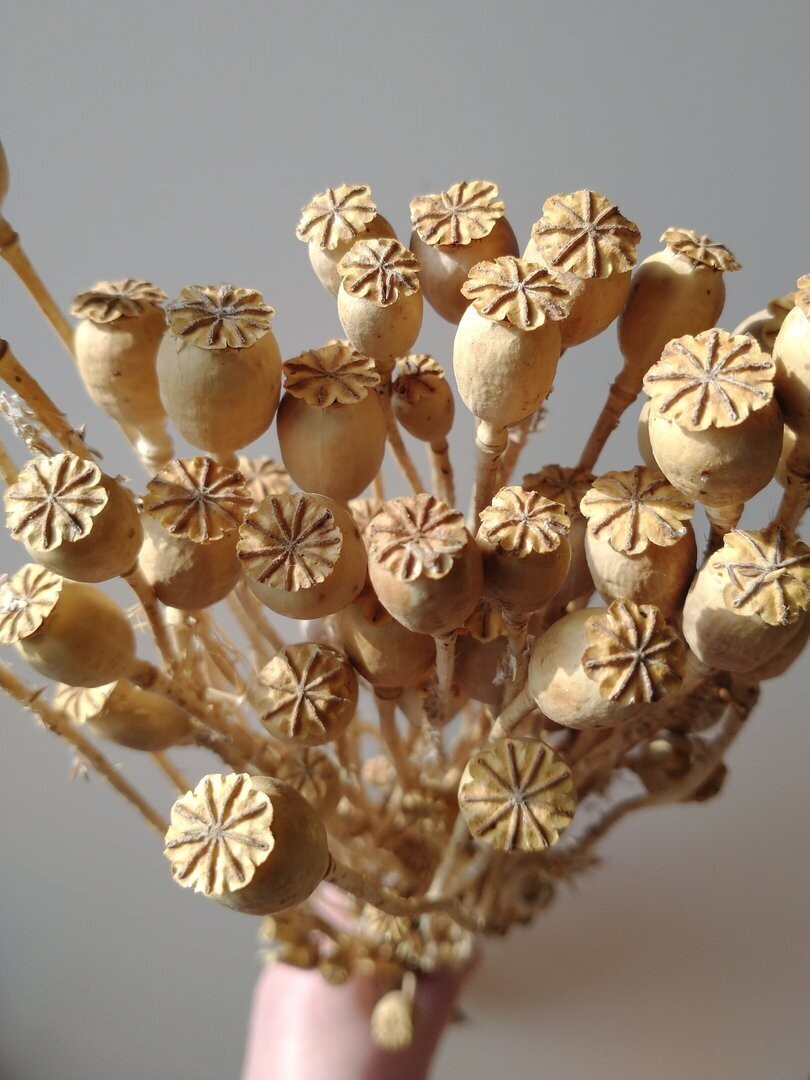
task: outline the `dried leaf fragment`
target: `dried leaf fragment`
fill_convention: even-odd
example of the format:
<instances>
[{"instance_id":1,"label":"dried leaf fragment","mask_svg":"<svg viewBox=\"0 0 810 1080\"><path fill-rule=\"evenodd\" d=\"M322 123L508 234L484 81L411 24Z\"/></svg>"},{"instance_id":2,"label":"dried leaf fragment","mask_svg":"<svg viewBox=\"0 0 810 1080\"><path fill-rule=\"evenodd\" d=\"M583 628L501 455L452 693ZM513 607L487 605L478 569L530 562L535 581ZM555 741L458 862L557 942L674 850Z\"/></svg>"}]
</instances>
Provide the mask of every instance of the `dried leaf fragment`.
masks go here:
<instances>
[{"instance_id":1,"label":"dried leaf fragment","mask_svg":"<svg viewBox=\"0 0 810 1080\"><path fill-rule=\"evenodd\" d=\"M417 196L412 199L410 205L411 220L418 235L427 245L465 246L473 241L487 236L504 213L504 204L498 197L498 187L493 183L481 180L471 181L462 181L439 193Z\"/></svg>"},{"instance_id":2,"label":"dried leaf fragment","mask_svg":"<svg viewBox=\"0 0 810 1080\"><path fill-rule=\"evenodd\" d=\"M144 511L170 533L196 543L212 542L239 528L253 502L243 476L238 472L224 466L205 456L172 460L149 481L143 504Z\"/></svg>"},{"instance_id":3,"label":"dried leaf fragment","mask_svg":"<svg viewBox=\"0 0 810 1080\"><path fill-rule=\"evenodd\" d=\"M390 573L404 581L413 581L420 577L439 580L452 570L455 556L461 552L467 544L469 535L464 525L463 515L431 495L423 493L413 496L402 496L387 501L368 527L369 557L384 565Z\"/></svg>"},{"instance_id":4,"label":"dried leaf fragment","mask_svg":"<svg viewBox=\"0 0 810 1080\"><path fill-rule=\"evenodd\" d=\"M503 550L522 558L534 553L550 552L558 548L562 539L568 534L570 526L569 516L564 507L534 492L529 492L518 486L508 486L500 489L493 498L491 505L482 511L479 536Z\"/></svg>"},{"instance_id":5,"label":"dried leaf fragment","mask_svg":"<svg viewBox=\"0 0 810 1080\"><path fill-rule=\"evenodd\" d=\"M321 250L333 250L342 243L347 243L361 235L377 214L377 208L371 198L371 189L366 185L343 184L315 196L311 202L304 207L296 231L297 238L304 242L314 242Z\"/></svg>"},{"instance_id":6,"label":"dried leaf fragment","mask_svg":"<svg viewBox=\"0 0 810 1080\"><path fill-rule=\"evenodd\" d=\"M632 470L609 472L596 479L581 501L581 511L588 520L588 529L593 536L607 541L614 550L629 555L636 555L646 551L650 544L665 547L676 543L688 532L682 523L690 519L694 511L694 503L672 486L658 470L645 466L636 466Z\"/></svg>"},{"instance_id":7,"label":"dried leaf fragment","mask_svg":"<svg viewBox=\"0 0 810 1080\"><path fill-rule=\"evenodd\" d=\"M550 320L564 320L576 293L544 267L509 256L501 256L494 260L477 263L471 270L460 291L471 300L479 314L494 321L507 322L519 329L526 331L537 329Z\"/></svg>"},{"instance_id":8,"label":"dried leaf fragment","mask_svg":"<svg viewBox=\"0 0 810 1080\"><path fill-rule=\"evenodd\" d=\"M167 305L167 318L170 329L177 337L191 342L201 348L210 350L239 349L251 346L269 332L275 310L265 303L260 291L225 283L210 286L191 285L184 288L178 297Z\"/></svg>"},{"instance_id":9,"label":"dried leaf fragment","mask_svg":"<svg viewBox=\"0 0 810 1080\"><path fill-rule=\"evenodd\" d=\"M284 384L287 392L311 405L323 409L335 404L344 405L356 403L366 398L370 390L379 384L380 378L373 360L362 355L344 341L333 340L318 349L306 351L283 364Z\"/></svg>"},{"instance_id":10,"label":"dried leaf fragment","mask_svg":"<svg viewBox=\"0 0 810 1080\"><path fill-rule=\"evenodd\" d=\"M373 239L365 241L358 240L336 266L345 291L351 295L365 298L382 307L389 306L401 297L412 295L419 290L419 278L420 264L415 255L396 239Z\"/></svg>"},{"instance_id":11,"label":"dried leaf fragment","mask_svg":"<svg viewBox=\"0 0 810 1080\"><path fill-rule=\"evenodd\" d=\"M38 564L30 563L25 565L12 577L0 580L0 644L13 644L36 633L53 610L61 594L63 579Z\"/></svg>"},{"instance_id":12,"label":"dried leaf fragment","mask_svg":"<svg viewBox=\"0 0 810 1080\"><path fill-rule=\"evenodd\" d=\"M124 318L134 318L144 313L151 307L161 308L167 298L165 292L149 282L130 278L121 280L97 282L91 289L76 295L71 308L71 313L80 318L86 318L95 323L101 325L112 323Z\"/></svg>"},{"instance_id":13,"label":"dried leaf fragment","mask_svg":"<svg viewBox=\"0 0 810 1080\"><path fill-rule=\"evenodd\" d=\"M725 583L723 598L728 607L742 615L755 614L770 626L791 625L810 605L810 547L779 525L770 525L764 530L757 532L734 529L724 537L724 546L711 558L710 565L718 580Z\"/></svg>"},{"instance_id":14,"label":"dried leaf fragment","mask_svg":"<svg viewBox=\"0 0 810 1080\"><path fill-rule=\"evenodd\" d=\"M306 589L327 579L337 563L341 551L343 535L330 510L314 497L299 493L270 496L255 507L241 525L237 552L248 573L261 583L287 591Z\"/></svg>"},{"instance_id":15,"label":"dried leaf fragment","mask_svg":"<svg viewBox=\"0 0 810 1080\"><path fill-rule=\"evenodd\" d=\"M108 494L102 483L102 472L94 463L64 451L51 457L41 456L28 462L21 468L17 481L5 491L6 523L12 537L26 543L35 551L49 552L61 544L74 542L88 535L93 527L93 520L108 504Z\"/></svg>"},{"instance_id":16,"label":"dried leaf fragment","mask_svg":"<svg viewBox=\"0 0 810 1080\"><path fill-rule=\"evenodd\" d=\"M698 266L722 272L731 272L741 269L741 266L727 247L713 241L704 234L698 234L692 230L670 227L661 235L660 241L664 243L674 252L685 257Z\"/></svg>"},{"instance_id":17,"label":"dried leaf fragment","mask_svg":"<svg viewBox=\"0 0 810 1080\"><path fill-rule=\"evenodd\" d=\"M667 624L654 605L638 605L628 600L614 600L604 614L594 615L586 621L585 632L589 646L582 655L582 663L586 674L598 684L601 697L623 705L656 701L680 684L685 670L685 648L680 638Z\"/></svg>"},{"instance_id":18,"label":"dried leaf fragment","mask_svg":"<svg viewBox=\"0 0 810 1080\"><path fill-rule=\"evenodd\" d=\"M640 231L635 224L620 213L617 206L598 192L586 189L568 194L559 194L548 197L543 206L543 216L532 227L532 238L549 268L554 271L572 273L581 279L604 278L631 270L636 262Z\"/></svg>"}]
</instances>

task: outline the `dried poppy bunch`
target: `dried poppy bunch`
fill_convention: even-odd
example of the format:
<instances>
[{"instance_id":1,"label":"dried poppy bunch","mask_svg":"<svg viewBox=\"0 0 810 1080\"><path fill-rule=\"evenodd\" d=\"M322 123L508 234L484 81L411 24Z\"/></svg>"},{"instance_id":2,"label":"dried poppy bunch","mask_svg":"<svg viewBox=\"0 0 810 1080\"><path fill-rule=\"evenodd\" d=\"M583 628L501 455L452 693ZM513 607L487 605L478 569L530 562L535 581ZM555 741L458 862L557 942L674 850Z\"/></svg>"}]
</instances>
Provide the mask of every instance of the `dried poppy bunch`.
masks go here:
<instances>
[{"instance_id":1,"label":"dried poppy bunch","mask_svg":"<svg viewBox=\"0 0 810 1080\"><path fill-rule=\"evenodd\" d=\"M59 331L93 402L120 425L148 473L132 488L101 470L97 454L2 340L0 376L10 389L3 408L29 453L19 466L1 450L7 528L30 560L0 584L0 641L56 686L50 696L0 666L1 687L71 745L159 831L175 881L237 911L264 917L261 936L271 959L318 970L332 983L378 970L392 982L371 1019L373 1038L391 1050L407 1045L413 1034L416 978L441 966L466 965L480 938L529 921L550 903L558 885L591 865L596 843L627 814L653 804L711 799L726 779L724 756L757 699L759 682L779 675L797 658L810 633L810 549L795 534L810 497L810 277L732 332L720 328L726 273L740 268L727 248L687 229L666 229L663 250L636 265L639 230L606 196L587 190L548 197L522 253L494 182L467 181L411 200L412 233L405 247L364 186L344 184L318 195L304 208L297 230L345 335L283 359L272 330L273 310L256 289L225 283L188 285L174 298L136 278L98 283L75 298L73 328L46 293L7 222L0 217L0 250ZM578 463L517 469L566 351L604 331L617 319L621 366ZM476 475L468 515L458 505L448 442L457 396L476 418ZM178 793L173 806L152 807L95 740L151 755ZM596 462L612 430L642 390L647 394L637 461L598 476ZM456 327L451 373L417 346L425 301ZM785 490L777 516L754 531L738 528L744 504L776 476ZM171 754L195 745L219 757L218 770L186 778ZM407 493L388 496L379 470L388 451L401 467ZM137 611L127 614L99 586L119 577L135 592ZM700 503L708 520L708 546L701 560L692 519ZM424 484L409 439L425 443L431 485ZM0 203L8 185L0 152ZM173 428L189 448L174 452Z\"/></svg>"}]
</instances>

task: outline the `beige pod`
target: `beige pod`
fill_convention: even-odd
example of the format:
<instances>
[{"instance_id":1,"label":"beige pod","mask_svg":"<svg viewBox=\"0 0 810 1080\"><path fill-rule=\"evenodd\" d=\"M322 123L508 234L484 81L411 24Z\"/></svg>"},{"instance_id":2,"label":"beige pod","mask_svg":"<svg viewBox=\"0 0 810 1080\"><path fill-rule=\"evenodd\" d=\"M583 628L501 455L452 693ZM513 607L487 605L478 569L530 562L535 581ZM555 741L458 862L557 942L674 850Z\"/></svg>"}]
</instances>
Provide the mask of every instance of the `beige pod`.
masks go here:
<instances>
[{"instance_id":1,"label":"beige pod","mask_svg":"<svg viewBox=\"0 0 810 1080\"><path fill-rule=\"evenodd\" d=\"M786 317L795 305L795 295L791 293L784 296L774 298L768 302L767 307L756 312L744 319L733 331L733 335L750 334L762 350L772 355L776 338Z\"/></svg>"},{"instance_id":2,"label":"beige pod","mask_svg":"<svg viewBox=\"0 0 810 1080\"><path fill-rule=\"evenodd\" d=\"M697 553L694 531L690 523L695 505L671 485L659 470L637 465L633 470L607 473L597 479L581 501L581 510L588 522L585 540L585 549L594 584L605 601L622 598L654 605L664 618L670 618L679 611L695 572Z\"/></svg>"},{"instance_id":3,"label":"beige pod","mask_svg":"<svg viewBox=\"0 0 810 1080\"><path fill-rule=\"evenodd\" d=\"M753 532L734 529L725 536L723 547L710 556L697 575L684 604L683 617L683 634L690 648L703 663L719 669L744 674L768 664L802 629L810 602L810 548L778 525L771 525L763 531Z\"/></svg>"},{"instance_id":4,"label":"beige pod","mask_svg":"<svg viewBox=\"0 0 810 1080\"><path fill-rule=\"evenodd\" d=\"M205 776L193 790L180 797L173 805L165 850L176 883L194 889L228 907L248 914L267 915L305 901L326 875L330 862L325 829L311 805L286 783L269 777L238 774Z\"/></svg>"},{"instance_id":5,"label":"beige pod","mask_svg":"<svg viewBox=\"0 0 810 1080\"><path fill-rule=\"evenodd\" d=\"M241 578L241 567L237 554L238 532L233 532L219 540L203 544L178 536L174 536L156 522L144 518L144 539L139 558L140 568L160 601L167 606L183 610L194 610L208 607L227 597Z\"/></svg>"},{"instance_id":6,"label":"beige pod","mask_svg":"<svg viewBox=\"0 0 810 1080\"><path fill-rule=\"evenodd\" d=\"M350 512L334 500L320 494L297 493L267 497L255 506L240 528L238 551L248 586L261 602L276 613L299 619L317 619L334 613L352 602L361 591L366 579L366 552L358 529Z\"/></svg>"},{"instance_id":7,"label":"beige pod","mask_svg":"<svg viewBox=\"0 0 810 1080\"><path fill-rule=\"evenodd\" d=\"M454 678L459 689L470 698L497 709L501 704L503 698L508 646L507 631L500 613L482 601L457 636Z\"/></svg>"},{"instance_id":8,"label":"beige pod","mask_svg":"<svg viewBox=\"0 0 810 1080\"><path fill-rule=\"evenodd\" d=\"M335 763L324 750L316 747L300 749L290 746L281 756L274 769L278 779L293 787L314 809L322 820L328 821L340 802L343 791L341 776Z\"/></svg>"},{"instance_id":9,"label":"beige pod","mask_svg":"<svg viewBox=\"0 0 810 1080\"><path fill-rule=\"evenodd\" d=\"M390 367L396 359L409 353L419 334L422 325L423 301L419 280L420 265L414 254L395 239L358 240L338 264L341 284L337 299L338 316L346 336L353 347L385 367Z\"/></svg>"},{"instance_id":10,"label":"beige pod","mask_svg":"<svg viewBox=\"0 0 810 1080\"><path fill-rule=\"evenodd\" d=\"M660 238L666 245L664 250L647 257L635 270L626 304L618 322L619 346L626 363L618 381L634 397L638 394L644 375L660 358L665 345L673 338L697 334L716 325L722 312L725 300L724 272L740 270L740 265L727 248L689 230L670 227Z\"/></svg>"},{"instance_id":11,"label":"beige pod","mask_svg":"<svg viewBox=\"0 0 810 1080\"><path fill-rule=\"evenodd\" d=\"M410 210L413 227L409 246L422 265L420 282L426 299L436 312L451 323L458 323L470 301L460 291L473 265L505 255L519 255L517 240L504 214L504 203L498 197L498 188L494 183L478 180L460 182L439 193L417 196L411 200Z\"/></svg>"},{"instance_id":12,"label":"beige pod","mask_svg":"<svg viewBox=\"0 0 810 1080\"><path fill-rule=\"evenodd\" d=\"M321 348L303 353L283 365L286 390L277 415L277 431L282 458L292 479L302 490L322 494L342 503L359 495L375 478L384 459L387 431L385 415L375 389L380 380L373 360L358 353L347 342L333 341Z\"/></svg>"},{"instance_id":13,"label":"beige pod","mask_svg":"<svg viewBox=\"0 0 810 1080\"><path fill-rule=\"evenodd\" d=\"M188 715L174 703L152 692L139 689L125 678L102 686L90 688L60 687L54 699L55 706L63 710L74 723L87 725L96 735L131 749L148 752L160 752L189 740L191 728Z\"/></svg>"},{"instance_id":14,"label":"beige pod","mask_svg":"<svg viewBox=\"0 0 810 1080\"><path fill-rule=\"evenodd\" d=\"M398 360L393 373L391 407L398 423L413 437L434 446L447 439L452 427L455 411L453 393L443 369L431 356L421 354L407 356Z\"/></svg>"},{"instance_id":15,"label":"beige pod","mask_svg":"<svg viewBox=\"0 0 810 1080\"><path fill-rule=\"evenodd\" d=\"M102 473L97 464L64 451L51 457L38 457L23 465L16 482L5 491L6 523L12 537L23 542L30 556L44 566L71 580L89 582L106 581L130 571L135 564L144 535L134 497L121 483Z\"/></svg>"},{"instance_id":16,"label":"beige pod","mask_svg":"<svg viewBox=\"0 0 810 1080\"><path fill-rule=\"evenodd\" d=\"M319 194L304 208L296 230L297 239L307 243L310 262L319 281L336 298L340 287L339 263L357 239L397 238L392 225L379 213L371 197L371 189L366 185L343 184Z\"/></svg>"},{"instance_id":17,"label":"beige pod","mask_svg":"<svg viewBox=\"0 0 810 1080\"><path fill-rule=\"evenodd\" d=\"M347 656L336 648L312 642L283 647L260 671L254 693L254 706L261 722L269 734L282 741L300 746L317 746L337 739L346 729L354 717L358 699L358 678Z\"/></svg>"},{"instance_id":18,"label":"beige pod","mask_svg":"<svg viewBox=\"0 0 810 1080\"><path fill-rule=\"evenodd\" d=\"M774 343L773 356L776 369L775 378L775 391L787 425L794 431L803 450L808 471L810 471L810 273L797 280L798 290L795 295L795 305L786 316Z\"/></svg>"},{"instance_id":19,"label":"beige pod","mask_svg":"<svg viewBox=\"0 0 810 1080\"><path fill-rule=\"evenodd\" d=\"M126 430L134 434L137 449L142 459L156 469L171 457L171 445L166 430L166 414L159 395L156 367L157 353L166 328L163 306L167 294L148 282L133 279L99 282L90 290L77 295L70 311L81 320L74 333L74 352L81 377L92 401Z\"/></svg>"},{"instance_id":20,"label":"beige pod","mask_svg":"<svg viewBox=\"0 0 810 1080\"><path fill-rule=\"evenodd\" d=\"M652 450L649 431L649 416L652 405L651 401L647 400L643 404L638 416L636 436L639 455L644 464L653 470L658 468Z\"/></svg>"},{"instance_id":21,"label":"beige pod","mask_svg":"<svg viewBox=\"0 0 810 1080\"><path fill-rule=\"evenodd\" d=\"M256 439L269 428L278 406L281 378L281 355L270 327L274 312L258 291L224 284L207 286L189 286L167 305L168 328L158 352L157 371L162 401L172 421L189 443L216 455L227 456Z\"/></svg>"},{"instance_id":22,"label":"beige pod","mask_svg":"<svg viewBox=\"0 0 810 1080\"><path fill-rule=\"evenodd\" d=\"M623 310L630 287L632 269L635 265L640 234L636 225L620 213L616 205L595 190L581 190L573 193L553 195L544 201L542 218L533 225L530 240L523 254L524 259L541 264L565 280L571 275L581 284L567 317L560 326L563 349L574 346L594 337L607 327Z\"/></svg>"},{"instance_id":23,"label":"beige pod","mask_svg":"<svg viewBox=\"0 0 810 1080\"><path fill-rule=\"evenodd\" d=\"M17 651L33 668L46 677L71 686L95 687L114 681L124 676L132 666L135 656L135 636L125 613L105 593L93 586L68 581L37 564L28 564L0 586L0 644L16 644Z\"/></svg>"}]
</instances>

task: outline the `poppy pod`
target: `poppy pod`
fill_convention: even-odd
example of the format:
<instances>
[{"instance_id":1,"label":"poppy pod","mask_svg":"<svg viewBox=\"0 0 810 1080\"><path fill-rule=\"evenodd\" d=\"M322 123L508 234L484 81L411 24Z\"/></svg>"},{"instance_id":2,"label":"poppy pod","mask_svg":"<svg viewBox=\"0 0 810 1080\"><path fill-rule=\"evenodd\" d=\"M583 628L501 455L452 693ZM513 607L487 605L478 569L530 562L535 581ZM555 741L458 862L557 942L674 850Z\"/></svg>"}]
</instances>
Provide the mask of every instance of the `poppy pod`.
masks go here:
<instances>
[{"instance_id":1,"label":"poppy pod","mask_svg":"<svg viewBox=\"0 0 810 1080\"><path fill-rule=\"evenodd\" d=\"M167 412L183 436L193 445L216 455L227 456L251 442L269 428L278 406L281 378L281 356L270 327L274 312L258 291L225 284L187 287L167 307L168 328L159 350L157 364L160 393Z\"/></svg>"},{"instance_id":2,"label":"poppy pod","mask_svg":"<svg viewBox=\"0 0 810 1080\"><path fill-rule=\"evenodd\" d=\"M455 505L455 487L447 437L452 426L455 409L453 393L442 368L432 357L420 353L398 360L393 373L391 403L393 416L410 435L428 444L432 483L434 494L449 505Z\"/></svg>"},{"instance_id":3,"label":"poppy pod","mask_svg":"<svg viewBox=\"0 0 810 1080\"><path fill-rule=\"evenodd\" d=\"M773 354L776 367L775 392L787 424L795 434L795 445L786 462L785 476L786 496L780 511L780 519L791 525L797 525L810 499L810 274L799 279L794 308L787 314L775 340Z\"/></svg>"},{"instance_id":4,"label":"poppy pod","mask_svg":"<svg viewBox=\"0 0 810 1080\"><path fill-rule=\"evenodd\" d=\"M497 709L500 705L503 697L508 646L507 631L500 613L482 601L459 633L457 641L454 676L458 688L469 697Z\"/></svg>"},{"instance_id":5,"label":"poppy pod","mask_svg":"<svg viewBox=\"0 0 810 1080\"><path fill-rule=\"evenodd\" d=\"M408 354L417 338L422 325L423 301L418 277L420 266L414 254L393 238L377 240L358 240L338 264L341 282L338 298L338 315L345 334L352 346L385 367L391 367L396 358Z\"/></svg>"},{"instance_id":6,"label":"poppy pod","mask_svg":"<svg viewBox=\"0 0 810 1080\"><path fill-rule=\"evenodd\" d=\"M143 531L134 498L122 484L102 473L95 463L66 452L49 457L38 457L26 463L20 471L17 481L5 491L6 523L12 537L22 541L33 559L61 575L74 581L101 582L124 574L134 567L143 538Z\"/></svg>"},{"instance_id":7,"label":"poppy pod","mask_svg":"<svg viewBox=\"0 0 810 1080\"><path fill-rule=\"evenodd\" d=\"M74 336L74 351L80 374L92 401L127 431L145 462L156 469L171 457L171 446L165 427L166 415L159 393L156 368L157 353L166 328L163 304L166 299L165 293L148 282L130 279L99 283L74 299L71 313L81 319Z\"/></svg>"},{"instance_id":8,"label":"poppy pod","mask_svg":"<svg viewBox=\"0 0 810 1080\"><path fill-rule=\"evenodd\" d=\"M268 732L279 740L301 746L315 746L335 740L344 732L354 716L358 698L358 679L348 657L336 648L312 642L283 647L259 674L255 695L255 705L262 723Z\"/></svg>"},{"instance_id":9,"label":"poppy pod","mask_svg":"<svg viewBox=\"0 0 810 1080\"><path fill-rule=\"evenodd\" d=\"M135 636L125 613L102 591L90 585L71 582L36 564L27 564L0 586L0 644L14 644L22 657L43 676L71 686L96 687L123 677L132 666L135 656Z\"/></svg>"},{"instance_id":10,"label":"poppy pod","mask_svg":"<svg viewBox=\"0 0 810 1080\"><path fill-rule=\"evenodd\" d=\"M188 740L190 733L189 717L178 705L152 692L139 689L126 680L122 680L92 688L60 687L54 699L55 706L64 710L73 722L80 725L85 724L98 736L135 750L150 752L160 752Z\"/></svg>"},{"instance_id":11,"label":"poppy pod","mask_svg":"<svg viewBox=\"0 0 810 1080\"><path fill-rule=\"evenodd\" d=\"M337 297L341 280L337 265L358 239L396 239L396 234L390 223L378 213L368 186L343 184L317 195L304 207L296 232L298 239L307 244L310 262L320 282L333 296Z\"/></svg>"},{"instance_id":12,"label":"poppy pod","mask_svg":"<svg viewBox=\"0 0 810 1080\"><path fill-rule=\"evenodd\" d=\"M604 196L592 190L582 190L568 194L557 194L544 201L542 218L533 225L530 241L523 255L524 259L540 263L565 280L571 276L581 283L567 316L560 325L563 349L579 344L597 335L617 317L624 306L630 287L632 269L636 262L636 249L641 236L637 226L620 213L617 206Z\"/></svg>"},{"instance_id":13,"label":"poppy pod","mask_svg":"<svg viewBox=\"0 0 810 1080\"><path fill-rule=\"evenodd\" d=\"M767 307L745 318L732 332L736 336L743 334L750 334L755 340L762 351L772 355L777 336L786 317L794 307L796 299L795 294L789 294L770 300Z\"/></svg>"},{"instance_id":14,"label":"poppy pod","mask_svg":"<svg viewBox=\"0 0 810 1080\"><path fill-rule=\"evenodd\" d=\"M498 197L498 187L490 181L461 181L438 194L420 195L411 200L410 209L413 228L409 246L421 263L420 283L426 299L436 312L451 323L458 323L470 301L460 291L472 267L479 262L507 255L518 256L517 239L504 215L504 204Z\"/></svg>"}]
</instances>

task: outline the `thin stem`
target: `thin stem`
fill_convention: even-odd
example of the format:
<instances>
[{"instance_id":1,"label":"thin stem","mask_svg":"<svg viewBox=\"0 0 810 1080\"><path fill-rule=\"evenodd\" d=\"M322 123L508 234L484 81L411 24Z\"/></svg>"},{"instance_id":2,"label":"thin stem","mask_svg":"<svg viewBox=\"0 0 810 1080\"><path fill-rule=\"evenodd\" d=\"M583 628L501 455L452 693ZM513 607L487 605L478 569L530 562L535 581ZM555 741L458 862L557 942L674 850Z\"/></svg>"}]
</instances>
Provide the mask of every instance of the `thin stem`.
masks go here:
<instances>
[{"instance_id":1,"label":"thin stem","mask_svg":"<svg viewBox=\"0 0 810 1080\"><path fill-rule=\"evenodd\" d=\"M192 790L193 786L183 773L169 758L165 752L153 752L152 757L158 767L176 788L178 792L182 794Z\"/></svg>"},{"instance_id":2,"label":"thin stem","mask_svg":"<svg viewBox=\"0 0 810 1080\"><path fill-rule=\"evenodd\" d=\"M641 381L636 385L624 369L611 385L607 400L600 413L579 459L578 468L593 471L598 460L611 433L617 428L624 413L636 399L641 389Z\"/></svg>"},{"instance_id":3,"label":"thin stem","mask_svg":"<svg viewBox=\"0 0 810 1080\"><path fill-rule=\"evenodd\" d=\"M425 895L429 900L440 896L448 891L448 885L456 868L457 862L465 856L470 842L470 830L462 813L457 813L452 831Z\"/></svg>"},{"instance_id":4,"label":"thin stem","mask_svg":"<svg viewBox=\"0 0 810 1080\"><path fill-rule=\"evenodd\" d=\"M401 784L405 788L412 786L412 772L406 748L400 735L396 722L396 701L392 698L385 698L375 693L375 698L378 712L380 733L396 770Z\"/></svg>"},{"instance_id":5,"label":"thin stem","mask_svg":"<svg viewBox=\"0 0 810 1080\"><path fill-rule=\"evenodd\" d=\"M455 486L453 469L449 454L449 445L447 439L444 439L429 445L428 452L431 475L431 486L436 497L451 507L455 507L456 499Z\"/></svg>"},{"instance_id":6,"label":"thin stem","mask_svg":"<svg viewBox=\"0 0 810 1080\"><path fill-rule=\"evenodd\" d=\"M4 258L26 288L63 343L73 359L73 330L69 322L47 289L22 248L19 237L0 215L0 257Z\"/></svg>"},{"instance_id":7,"label":"thin stem","mask_svg":"<svg viewBox=\"0 0 810 1080\"><path fill-rule=\"evenodd\" d=\"M525 418L518 424L508 429L508 441L500 462L499 473L499 486L508 485L523 450L533 429L538 414L534 413Z\"/></svg>"},{"instance_id":8,"label":"thin stem","mask_svg":"<svg viewBox=\"0 0 810 1080\"><path fill-rule=\"evenodd\" d=\"M0 474L4 482L9 486L16 482L19 471L8 452L4 444L0 441Z\"/></svg>"},{"instance_id":9,"label":"thin stem","mask_svg":"<svg viewBox=\"0 0 810 1080\"><path fill-rule=\"evenodd\" d=\"M491 728L490 739L494 739L506 737L536 708L535 703L528 690L528 686L524 686L516 696L502 711Z\"/></svg>"},{"instance_id":10,"label":"thin stem","mask_svg":"<svg viewBox=\"0 0 810 1080\"><path fill-rule=\"evenodd\" d=\"M268 618L264 606L250 590L245 581L240 580L228 599L229 605L240 626L259 655L269 658L277 652L284 648L285 642Z\"/></svg>"},{"instance_id":11,"label":"thin stem","mask_svg":"<svg viewBox=\"0 0 810 1080\"><path fill-rule=\"evenodd\" d=\"M476 477L472 504L468 520L468 529L474 536L477 532L480 522L480 514L490 503L497 489L499 466L502 455L506 447L508 438L506 429L497 429L486 423L479 422L476 434L476 450L477 456Z\"/></svg>"},{"instance_id":12,"label":"thin stem","mask_svg":"<svg viewBox=\"0 0 810 1080\"><path fill-rule=\"evenodd\" d=\"M378 396L384 412L387 428L387 439L396 461L403 475L413 494L418 494L426 490L416 467L402 439L397 422L392 410L391 401L392 386L391 371L381 373L381 382L378 388Z\"/></svg>"},{"instance_id":13,"label":"thin stem","mask_svg":"<svg viewBox=\"0 0 810 1080\"><path fill-rule=\"evenodd\" d=\"M529 659L527 645L530 616L513 616L507 611L502 611L502 617L507 630L508 648L506 658L508 677L503 689L503 706L508 705L519 693L523 688L527 679Z\"/></svg>"}]
</instances>

